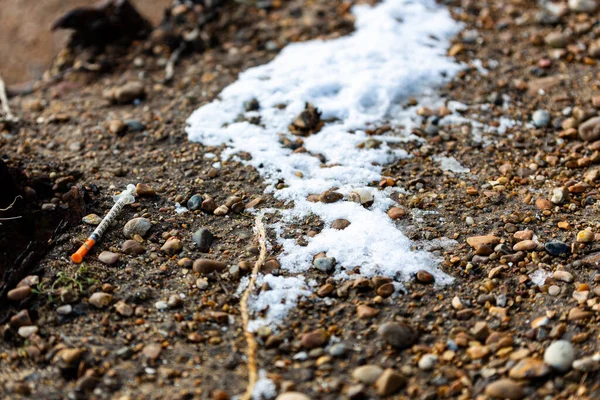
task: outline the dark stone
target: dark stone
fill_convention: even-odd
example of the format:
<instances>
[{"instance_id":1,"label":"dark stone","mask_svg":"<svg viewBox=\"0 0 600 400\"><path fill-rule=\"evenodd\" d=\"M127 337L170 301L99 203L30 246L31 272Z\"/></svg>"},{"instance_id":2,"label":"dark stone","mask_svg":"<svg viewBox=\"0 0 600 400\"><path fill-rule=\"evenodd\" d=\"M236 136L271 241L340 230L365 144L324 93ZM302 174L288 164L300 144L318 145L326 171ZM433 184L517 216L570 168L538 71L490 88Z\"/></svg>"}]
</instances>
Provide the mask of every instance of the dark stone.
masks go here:
<instances>
[{"instance_id":1,"label":"dark stone","mask_svg":"<svg viewBox=\"0 0 600 400\"><path fill-rule=\"evenodd\" d=\"M563 242L557 241L553 241L551 242L547 242L545 245L545 249L550 255L554 256L558 256L564 254L568 254L570 251L570 246L569 246Z\"/></svg>"},{"instance_id":2,"label":"dark stone","mask_svg":"<svg viewBox=\"0 0 600 400\"><path fill-rule=\"evenodd\" d=\"M139 120L135 119L127 119L129 120L125 120L125 124L128 128L130 131L135 132L142 131L146 128L144 124L142 124Z\"/></svg>"},{"instance_id":3,"label":"dark stone","mask_svg":"<svg viewBox=\"0 0 600 400\"><path fill-rule=\"evenodd\" d=\"M187 204L187 208L190 210L199 210L201 207L203 200L202 196L198 194L194 194L188 201Z\"/></svg>"},{"instance_id":4,"label":"dark stone","mask_svg":"<svg viewBox=\"0 0 600 400\"><path fill-rule=\"evenodd\" d=\"M255 111L259 110L260 105L257 99L254 98L250 100L245 102L244 103L244 107L245 111L249 112L250 111Z\"/></svg>"},{"instance_id":5,"label":"dark stone","mask_svg":"<svg viewBox=\"0 0 600 400\"><path fill-rule=\"evenodd\" d=\"M210 247L213 242L214 238L213 234L207 229L203 228L196 231L193 235L192 239L194 243L198 246L199 251L205 253L209 251Z\"/></svg>"}]
</instances>

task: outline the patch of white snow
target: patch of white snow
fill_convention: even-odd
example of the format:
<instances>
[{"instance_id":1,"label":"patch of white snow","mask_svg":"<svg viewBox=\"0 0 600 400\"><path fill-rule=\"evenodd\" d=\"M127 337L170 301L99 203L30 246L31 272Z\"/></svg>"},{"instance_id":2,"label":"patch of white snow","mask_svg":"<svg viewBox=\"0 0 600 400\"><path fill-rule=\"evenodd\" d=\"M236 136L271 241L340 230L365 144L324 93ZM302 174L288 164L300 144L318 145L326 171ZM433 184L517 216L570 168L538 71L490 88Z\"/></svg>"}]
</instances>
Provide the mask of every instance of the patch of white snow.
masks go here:
<instances>
[{"instance_id":1,"label":"patch of white snow","mask_svg":"<svg viewBox=\"0 0 600 400\"><path fill-rule=\"evenodd\" d=\"M382 165L407 156L405 151L391 148L387 142L398 141L397 136L379 136L380 148L363 149L356 147L369 138L365 130L383 122L406 127L406 135L418 119L415 108L403 109L402 105L411 97L439 103L435 88L447 81L462 68L446 55L450 40L462 27L452 19L448 10L432 0L385 0L376 6L359 5L352 8L356 18L356 31L348 36L328 41L316 40L288 45L271 63L242 72L237 81L223 90L218 99L196 110L188 120L189 139L213 146L229 145L221 154L222 161L241 151L251 153L252 159L248 162L260 172L268 186L268 192L294 206L278 212L281 223L274 227L283 250L279 258L284 271L300 274L310 269L314 254L323 251L338 261L334 278L345 279L347 271L359 266L363 276L385 275L403 281L422 268L430 271L441 285L452 281L440 270L434 256L426 251L411 251L412 243L385 213L393 203L388 192L371 188L375 203L368 209L346 200L330 204L307 202L306 197L336 187L344 195L378 181L381 177ZM265 318L254 320L252 328L281 321L299 297L311 293L302 276L278 277L268 275L262 278L273 288L252 298L251 307L255 312L267 309ZM317 107L328 121L319 132L304 139L305 153L294 153L280 144L280 135L285 135L293 141L297 138L288 132L288 126L305 107L306 101ZM325 221L325 229L313 238L307 238L308 246L299 246L295 240L282 238L283 227L312 213ZM348 219L352 224L344 230L329 229L330 222L340 218ZM244 102L256 98L261 108L250 113L244 113ZM239 115L260 117L260 125L236 121ZM326 167L310 153L324 155ZM275 190L275 184L285 182L285 189Z\"/></svg>"}]
</instances>

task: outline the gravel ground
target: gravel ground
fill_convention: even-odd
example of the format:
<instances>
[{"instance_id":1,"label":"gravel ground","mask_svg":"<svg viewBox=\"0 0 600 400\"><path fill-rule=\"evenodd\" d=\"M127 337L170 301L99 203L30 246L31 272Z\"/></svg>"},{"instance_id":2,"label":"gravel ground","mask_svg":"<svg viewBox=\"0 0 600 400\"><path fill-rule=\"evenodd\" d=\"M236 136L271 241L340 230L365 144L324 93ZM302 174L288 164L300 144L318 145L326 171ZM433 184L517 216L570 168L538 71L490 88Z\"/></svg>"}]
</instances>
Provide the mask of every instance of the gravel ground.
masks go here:
<instances>
[{"instance_id":1,"label":"gravel ground","mask_svg":"<svg viewBox=\"0 0 600 400\"><path fill-rule=\"evenodd\" d=\"M598 313L600 252L597 220L600 83L596 60L600 55L598 12L576 12L561 3L564 10L544 11L534 1L446 2L466 27L449 52L467 66L442 92L445 99L466 105L460 112L469 122L445 122L446 109L420 111L428 118L413 132L423 140L400 145L414 157L386 166L380 186L395 185L411 193L398 198L394 214L399 228L419 246L439 255L444 271L455 279L454 284L440 288L425 274L419 274L396 295L385 277L336 282L323 272L310 272L320 287L317 294L300 302L280 331L258 330L258 365L274 383L281 399L395 398L518 399L599 398ZM278 47L288 42L349 33L351 18L345 2L317 1L298 12L301 1L290 1L268 12L243 5L226 8L223 18L229 25L217 48L181 60L171 84L164 84L162 62L157 57L134 55L113 73L99 77L80 74L10 102L23 122L4 126L0 144L8 164L23 167L30 177L46 176L52 187L47 197L36 191L38 207L50 214L66 208L69 188L76 183L86 194L86 214L104 215L112 203L111 196L129 183L143 183L135 205L126 207L114 226L80 266L67 259L91 232L94 216L60 234L33 274L3 305L11 314L0 343L0 389L6 398L229 398L244 392L247 377L246 348L235 290L257 258L258 250L247 205L261 199L257 207L283 207L265 193L258 173L241 163L220 159L221 150L187 142L183 123L195 108L211 100L244 69L271 60ZM137 104L115 104L104 97L107 88L120 88L124 98L146 98ZM321 222L309 219L290 229L291 238L322 229ZM454 157L469 173L443 171L436 157ZM520 122L501 133L477 133L477 121L489 127L502 127L508 119ZM177 215L174 203L201 208ZM208 229L214 240L204 231L200 247L192 237L198 229ZM230 212L215 216L214 207L228 204ZM276 271L279 265L272 257L264 267ZM571 7L583 7L588 1L569 1ZM220 171L211 166L221 160ZM277 256L276 245L268 256Z\"/></svg>"}]
</instances>

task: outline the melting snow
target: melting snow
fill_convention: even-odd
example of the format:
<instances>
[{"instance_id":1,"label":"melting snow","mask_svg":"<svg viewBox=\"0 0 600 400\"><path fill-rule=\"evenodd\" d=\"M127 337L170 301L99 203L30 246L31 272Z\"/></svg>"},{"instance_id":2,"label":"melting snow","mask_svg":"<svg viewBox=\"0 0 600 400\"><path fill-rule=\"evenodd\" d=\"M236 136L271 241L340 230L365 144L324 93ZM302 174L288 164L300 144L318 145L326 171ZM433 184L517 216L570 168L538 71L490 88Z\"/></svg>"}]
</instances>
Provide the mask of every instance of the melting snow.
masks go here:
<instances>
[{"instance_id":1,"label":"melting snow","mask_svg":"<svg viewBox=\"0 0 600 400\"><path fill-rule=\"evenodd\" d=\"M270 63L242 72L237 81L223 90L219 99L196 110L189 119L187 131L191 140L214 146L227 144L222 160L242 150L252 155L250 163L260 172L274 197L294 204L292 208L277 211L281 222L274 227L283 249L280 259L283 270L291 274L300 274L310 269L313 256L322 250L338 261L334 277L344 280L347 271L359 266L363 276L385 275L403 281L420 269L429 270L442 285L451 282L451 278L441 272L434 256L427 252L411 250L412 242L401 233L385 212L394 203L390 198L391 190L381 191L371 187L375 200L369 210L347 200L328 204L307 202L306 197L336 187L344 195L380 179L383 164L408 156L404 151L393 149L387 144L397 137L377 137L383 142L378 149L360 149L356 146L369 138L364 130L377 124L388 123L409 128L418 118L414 108L406 110L401 107L411 97L421 98L421 105L439 102L435 88L447 81L462 68L446 55L450 40L462 27L451 18L447 9L430 0L385 0L375 7L360 5L353 8L356 19L356 31L348 36L328 41L317 40L289 45ZM251 306L258 311L269 305L265 319L255 321L254 329L261 324L275 325L310 290L302 276L276 277L268 275L262 278L273 288L253 297ZM308 101L321 110L328 122L320 131L303 140L308 153L292 154L292 150L281 146L280 134L287 135L292 141L296 138L288 133L288 126L304 107ZM306 238L308 246L299 246L294 239L282 239L281 234L289 222L296 221L311 214L316 215L325 222L325 229L313 238ZM348 219L352 224L344 230L331 230L328 225L337 218ZM245 113L243 103L255 98L260 103L260 110ZM235 122L239 115L260 117L260 126L244 122ZM309 153L319 153L326 158L328 167L322 168L320 160ZM275 190L275 185L282 180L287 186L284 190Z\"/></svg>"},{"instance_id":2,"label":"melting snow","mask_svg":"<svg viewBox=\"0 0 600 400\"><path fill-rule=\"evenodd\" d=\"M445 171L448 171L458 173L469 173L470 169L462 166L459 161L452 157L435 156L433 159L440 163L440 168Z\"/></svg>"}]
</instances>

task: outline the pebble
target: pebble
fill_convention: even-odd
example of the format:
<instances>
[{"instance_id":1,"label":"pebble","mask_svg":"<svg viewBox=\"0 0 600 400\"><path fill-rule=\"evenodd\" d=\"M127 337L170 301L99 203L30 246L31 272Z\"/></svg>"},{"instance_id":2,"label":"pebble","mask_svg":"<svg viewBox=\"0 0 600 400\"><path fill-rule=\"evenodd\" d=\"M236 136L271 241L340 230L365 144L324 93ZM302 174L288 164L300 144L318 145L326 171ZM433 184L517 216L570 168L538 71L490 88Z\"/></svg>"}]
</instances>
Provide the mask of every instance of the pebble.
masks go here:
<instances>
[{"instance_id":1,"label":"pebble","mask_svg":"<svg viewBox=\"0 0 600 400\"><path fill-rule=\"evenodd\" d=\"M32 291L31 287L27 286L21 286L10 290L7 294L7 299L10 301L20 301L24 300L29 297L32 293Z\"/></svg>"},{"instance_id":2,"label":"pebble","mask_svg":"<svg viewBox=\"0 0 600 400\"><path fill-rule=\"evenodd\" d=\"M594 233L590 230L586 229L586 230L579 231L576 238L576 241L580 243L586 243L593 242L595 237Z\"/></svg>"},{"instance_id":3,"label":"pebble","mask_svg":"<svg viewBox=\"0 0 600 400\"><path fill-rule=\"evenodd\" d=\"M375 386L377 393L381 396L387 396L391 395L395 393L400 389L405 386L407 381L405 377L394 370L388 367L381 375L377 380Z\"/></svg>"},{"instance_id":4,"label":"pebble","mask_svg":"<svg viewBox=\"0 0 600 400\"><path fill-rule=\"evenodd\" d=\"M138 132L142 131L146 128L144 124L140 121L136 119L128 119L124 121L124 122L128 129L133 132Z\"/></svg>"},{"instance_id":5,"label":"pebble","mask_svg":"<svg viewBox=\"0 0 600 400\"><path fill-rule=\"evenodd\" d=\"M552 32L545 36L545 43L554 48L564 48L568 45L570 38L567 34L560 32ZM546 111L544 110L537 110L540 111ZM549 113L548 115L548 121L549 119ZM535 125L540 127L537 124ZM544 125L545 126L548 124Z\"/></svg>"},{"instance_id":6,"label":"pebble","mask_svg":"<svg viewBox=\"0 0 600 400\"><path fill-rule=\"evenodd\" d=\"M183 299L178 295L171 295L168 300L167 303L168 307L171 308L176 308L181 306L182 304L183 306Z\"/></svg>"},{"instance_id":7,"label":"pebble","mask_svg":"<svg viewBox=\"0 0 600 400\"><path fill-rule=\"evenodd\" d=\"M122 251L126 254L133 255L138 255L144 252L145 251L142 245L136 241L131 239L124 242L121 247Z\"/></svg>"},{"instance_id":8,"label":"pebble","mask_svg":"<svg viewBox=\"0 0 600 400\"><path fill-rule=\"evenodd\" d=\"M85 351L79 348L64 348L56 355L55 360L60 360L63 366L70 366L68 367L76 366L80 362L83 355Z\"/></svg>"},{"instance_id":9,"label":"pebble","mask_svg":"<svg viewBox=\"0 0 600 400\"><path fill-rule=\"evenodd\" d=\"M518 380L529 379L534 379L542 377L550 373L550 368L541 360L534 358L524 358L518 362L515 366L510 369L509 374L510 378Z\"/></svg>"},{"instance_id":10,"label":"pebble","mask_svg":"<svg viewBox=\"0 0 600 400\"><path fill-rule=\"evenodd\" d=\"M108 129L111 133L115 134L119 134L125 130L126 126L123 121L119 120L111 120L108 125Z\"/></svg>"},{"instance_id":11,"label":"pebble","mask_svg":"<svg viewBox=\"0 0 600 400\"><path fill-rule=\"evenodd\" d=\"M380 326L377 331L380 337L386 341L389 344L399 349L404 349L410 347L417 342L418 338L417 332L407 324L398 322L389 322Z\"/></svg>"},{"instance_id":12,"label":"pebble","mask_svg":"<svg viewBox=\"0 0 600 400\"><path fill-rule=\"evenodd\" d=\"M570 369L575 358L575 350L570 342L565 340L559 340L552 343L544 352L544 362L548 365L557 370L562 372L566 372Z\"/></svg>"},{"instance_id":13,"label":"pebble","mask_svg":"<svg viewBox=\"0 0 600 400\"><path fill-rule=\"evenodd\" d=\"M577 307L573 307L569 312L567 317L569 321L577 321L589 318L592 316L592 313L588 311L585 311Z\"/></svg>"},{"instance_id":14,"label":"pebble","mask_svg":"<svg viewBox=\"0 0 600 400\"><path fill-rule=\"evenodd\" d=\"M328 272L332 271L335 265L335 258L331 257L322 257L315 259L313 262L313 266L317 269L323 272Z\"/></svg>"},{"instance_id":15,"label":"pebble","mask_svg":"<svg viewBox=\"0 0 600 400\"><path fill-rule=\"evenodd\" d=\"M115 88L108 92L107 96L116 102L124 104L128 103L132 103L136 99L145 97L145 91L144 87L142 83L138 81L131 81L119 87Z\"/></svg>"},{"instance_id":16,"label":"pebble","mask_svg":"<svg viewBox=\"0 0 600 400\"><path fill-rule=\"evenodd\" d=\"M320 329L302 335L301 342L302 346L308 349L312 349L316 348L321 347L326 344L329 338L327 334L324 330Z\"/></svg>"},{"instance_id":17,"label":"pebble","mask_svg":"<svg viewBox=\"0 0 600 400\"><path fill-rule=\"evenodd\" d=\"M156 193L154 189L149 185L141 183L136 184L136 194L141 197L151 197L156 195Z\"/></svg>"},{"instance_id":18,"label":"pebble","mask_svg":"<svg viewBox=\"0 0 600 400\"><path fill-rule=\"evenodd\" d=\"M428 284L433 283L434 281L434 276L430 273L424 270L421 270L416 273L416 279L419 283Z\"/></svg>"},{"instance_id":19,"label":"pebble","mask_svg":"<svg viewBox=\"0 0 600 400\"><path fill-rule=\"evenodd\" d=\"M88 301L89 303L90 304L97 308L103 308L110 304L112 300L113 296L110 294L102 292L96 292L91 295Z\"/></svg>"},{"instance_id":20,"label":"pebble","mask_svg":"<svg viewBox=\"0 0 600 400\"><path fill-rule=\"evenodd\" d=\"M544 245L545 249L550 255L554 256L558 256L564 254L566 254L570 252L570 245L569 247L566 243L559 241L551 241L553 242L548 242Z\"/></svg>"},{"instance_id":21,"label":"pebble","mask_svg":"<svg viewBox=\"0 0 600 400\"><path fill-rule=\"evenodd\" d=\"M517 243L513 246L513 250L516 251L530 251L536 248L537 247L537 243L535 241L531 240L524 240L522 241Z\"/></svg>"},{"instance_id":22,"label":"pebble","mask_svg":"<svg viewBox=\"0 0 600 400\"><path fill-rule=\"evenodd\" d=\"M569 283L573 281L574 278L572 274L567 271L562 270L558 270L554 272L552 277L557 280Z\"/></svg>"},{"instance_id":23,"label":"pebble","mask_svg":"<svg viewBox=\"0 0 600 400\"><path fill-rule=\"evenodd\" d=\"M213 211L214 215L220 216L225 215L229 212L229 208L228 207L224 205L220 205Z\"/></svg>"},{"instance_id":24,"label":"pebble","mask_svg":"<svg viewBox=\"0 0 600 400\"><path fill-rule=\"evenodd\" d=\"M119 302L115 304L115 309L118 314L125 317L129 317L133 315L134 311L133 307L129 305L125 302L123 301L119 301Z\"/></svg>"},{"instance_id":25,"label":"pebble","mask_svg":"<svg viewBox=\"0 0 600 400\"><path fill-rule=\"evenodd\" d=\"M349 353L352 349L347 345L343 343L336 343L331 346L328 351L331 356L338 357L342 357Z\"/></svg>"},{"instance_id":26,"label":"pebble","mask_svg":"<svg viewBox=\"0 0 600 400\"><path fill-rule=\"evenodd\" d=\"M152 361L156 360L160 356L162 349L161 345L157 343L153 343L145 346L142 351L143 356Z\"/></svg>"},{"instance_id":27,"label":"pebble","mask_svg":"<svg viewBox=\"0 0 600 400\"><path fill-rule=\"evenodd\" d=\"M541 210L551 210L553 205L552 202L546 199L542 198L538 198L535 202L536 207Z\"/></svg>"},{"instance_id":28,"label":"pebble","mask_svg":"<svg viewBox=\"0 0 600 400\"><path fill-rule=\"evenodd\" d=\"M198 251L205 253L209 252L210 246L212 245L214 238L213 234L207 229L203 228L198 230L194 233L192 237L192 241L198 246Z\"/></svg>"},{"instance_id":29,"label":"pebble","mask_svg":"<svg viewBox=\"0 0 600 400\"><path fill-rule=\"evenodd\" d=\"M530 230L524 230L522 231L518 231L513 234L513 237L518 240L521 241L527 240L531 240L533 237L534 232Z\"/></svg>"},{"instance_id":30,"label":"pebble","mask_svg":"<svg viewBox=\"0 0 600 400\"><path fill-rule=\"evenodd\" d=\"M10 318L10 325L13 327L29 326L33 324L32 323L31 319L27 310L22 310Z\"/></svg>"},{"instance_id":31,"label":"pebble","mask_svg":"<svg viewBox=\"0 0 600 400\"><path fill-rule=\"evenodd\" d=\"M338 230L342 230L344 229L350 225L350 221L349 221L345 219L337 219L332 223L331 228L334 229Z\"/></svg>"},{"instance_id":32,"label":"pebble","mask_svg":"<svg viewBox=\"0 0 600 400\"><path fill-rule=\"evenodd\" d=\"M36 326L21 326L23 327L19 327L17 332L19 336L23 337L24 338L28 338L39 331L39 328Z\"/></svg>"},{"instance_id":33,"label":"pebble","mask_svg":"<svg viewBox=\"0 0 600 400\"><path fill-rule=\"evenodd\" d=\"M352 377L356 380L360 382L365 384L370 385L376 382L383 372L383 368L376 365L364 365L354 369L352 373Z\"/></svg>"},{"instance_id":34,"label":"pebble","mask_svg":"<svg viewBox=\"0 0 600 400\"><path fill-rule=\"evenodd\" d=\"M578 132L581 139L587 141L592 142L600 139L600 117L595 117L588 120L579 126Z\"/></svg>"},{"instance_id":35,"label":"pebble","mask_svg":"<svg viewBox=\"0 0 600 400\"><path fill-rule=\"evenodd\" d=\"M123 233L125 237L130 239L134 237L134 235L138 235L144 237L151 227L152 225L150 221L145 218L141 217L139 218L135 218L127 222L123 229Z\"/></svg>"},{"instance_id":36,"label":"pebble","mask_svg":"<svg viewBox=\"0 0 600 400\"><path fill-rule=\"evenodd\" d=\"M354 202L361 204L365 207L369 207L373 204L374 200L373 194L370 190L364 189L356 189L348 194L348 200Z\"/></svg>"},{"instance_id":37,"label":"pebble","mask_svg":"<svg viewBox=\"0 0 600 400\"><path fill-rule=\"evenodd\" d=\"M569 9L576 12L581 12L590 13L595 11L598 6L597 0L569 0L568 5Z\"/></svg>"},{"instance_id":38,"label":"pebble","mask_svg":"<svg viewBox=\"0 0 600 400\"><path fill-rule=\"evenodd\" d=\"M119 258L118 254L113 253L109 251L103 251L98 255L98 260L103 263L109 265L111 265L117 262Z\"/></svg>"},{"instance_id":39,"label":"pebble","mask_svg":"<svg viewBox=\"0 0 600 400\"><path fill-rule=\"evenodd\" d=\"M96 226L100 224L102 220L98 215L94 214L89 214L82 218L82 222L88 225Z\"/></svg>"},{"instance_id":40,"label":"pebble","mask_svg":"<svg viewBox=\"0 0 600 400\"><path fill-rule=\"evenodd\" d=\"M56 209L56 205L52 203L45 203L41 206L41 210L44 211L53 211Z\"/></svg>"},{"instance_id":41,"label":"pebble","mask_svg":"<svg viewBox=\"0 0 600 400\"><path fill-rule=\"evenodd\" d=\"M159 311L163 311L169 308L169 306L167 302L165 301L157 301L155 304L155 308L159 310Z\"/></svg>"},{"instance_id":42,"label":"pebble","mask_svg":"<svg viewBox=\"0 0 600 400\"><path fill-rule=\"evenodd\" d=\"M592 356L584 357L580 359L574 361L572 365L573 369L585 372L594 372L600 370L600 353L597 353Z\"/></svg>"},{"instance_id":43,"label":"pebble","mask_svg":"<svg viewBox=\"0 0 600 400\"><path fill-rule=\"evenodd\" d=\"M500 399L519 400L525 398L525 393L522 387L515 381L511 379L507 379L503 378L491 383L486 386L485 390L485 394L493 398Z\"/></svg>"},{"instance_id":44,"label":"pebble","mask_svg":"<svg viewBox=\"0 0 600 400\"><path fill-rule=\"evenodd\" d=\"M565 188L561 187L562 188L556 188L553 190L553 194L551 198L551 202L556 205L560 205L564 203L567 199L568 197L568 192Z\"/></svg>"},{"instance_id":45,"label":"pebble","mask_svg":"<svg viewBox=\"0 0 600 400\"><path fill-rule=\"evenodd\" d=\"M536 127L540 128L547 127L550 123L550 113L546 110L537 110L533 113L532 117L532 121Z\"/></svg>"},{"instance_id":46,"label":"pebble","mask_svg":"<svg viewBox=\"0 0 600 400\"><path fill-rule=\"evenodd\" d=\"M275 400L310 400L312 399L308 396L302 393L298 392L287 392L285 393L279 394Z\"/></svg>"},{"instance_id":47,"label":"pebble","mask_svg":"<svg viewBox=\"0 0 600 400\"><path fill-rule=\"evenodd\" d=\"M182 250L183 246L181 240L175 237L171 237L165 242L161 248L161 251L165 252L168 255L174 255L178 253Z\"/></svg>"},{"instance_id":48,"label":"pebble","mask_svg":"<svg viewBox=\"0 0 600 400\"><path fill-rule=\"evenodd\" d=\"M255 98L249 100L244 102L244 107L245 111L249 112L250 111L255 111L259 110L260 106L260 105L257 99Z\"/></svg>"},{"instance_id":49,"label":"pebble","mask_svg":"<svg viewBox=\"0 0 600 400\"><path fill-rule=\"evenodd\" d=\"M434 367L438 362L438 358L436 355L432 354L424 354L420 359L418 363L418 367L422 370L429 371L433 369Z\"/></svg>"},{"instance_id":50,"label":"pebble","mask_svg":"<svg viewBox=\"0 0 600 400\"><path fill-rule=\"evenodd\" d=\"M403 209L398 207L392 207L387 211L387 215L393 220L396 220L405 217L407 214L406 210Z\"/></svg>"},{"instance_id":51,"label":"pebble","mask_svg":"<svg viewBox=\"0 0 600 400\"><path fill-rule=\"evenodd\" d=\"M202 204L203 200L202 196L198 194L194 194L188 201L187 204L187 208L192 211L201 209Z\"/></svg>"},{"instance_id":52,"label":"pebble","mask_svg":"<svg viewBox=\"0 0 600 400\"><path fill-rule=\"evenodd\" d=\"M193 271L203 274L207 274L211 273L215 271L220 272L226 269L227 266L226 263L220 261L208 259L196 259L193 264Z\"/></svg>"},{"instance_id":53,"label":"pebble","mask_svg":"<svg viewBox=\"0 0 600 400\"><path fill-rule=\"evenodd\" d=\"M56 311L59 315L69 315L72 311L72 306L67 304L68 305L64 305L57 308Z\"/></svg>"},{"instance_id":54,"label":"pebble","mask_svg":"<svg viewBox=\"0 0 600 400\"><path fill-rule=\"evenodd\" d=\"M482 245L493 246L497 245L500 241L501 240L497 237L493 235L485 235L483 236L475 236L467 238L467 243L472 247L475 249Z\"/></svg>"},{"instance_id":55,"label":"pebble","mask_svg":"<svg viewBox=\"0 0 600 400\"><path fill-rule=\"evenodd\" d=\"M365 305L358 305L356 309L357 313L357 317L360 319L370 319L378 315L380 311L379 310L369 306Z\"/></svg>"}]
</instances>

